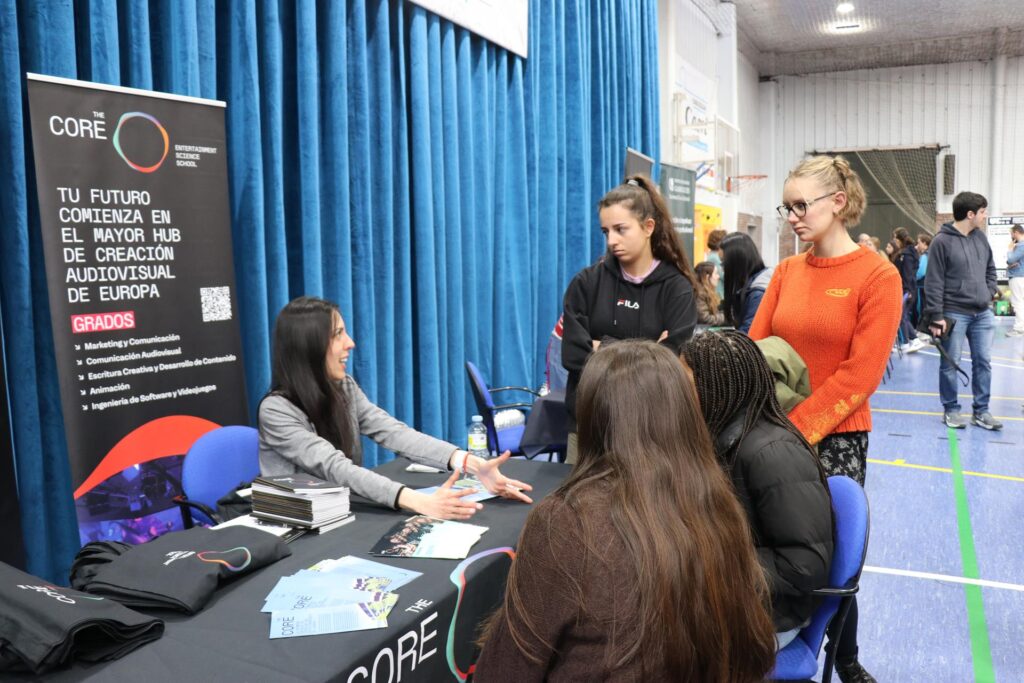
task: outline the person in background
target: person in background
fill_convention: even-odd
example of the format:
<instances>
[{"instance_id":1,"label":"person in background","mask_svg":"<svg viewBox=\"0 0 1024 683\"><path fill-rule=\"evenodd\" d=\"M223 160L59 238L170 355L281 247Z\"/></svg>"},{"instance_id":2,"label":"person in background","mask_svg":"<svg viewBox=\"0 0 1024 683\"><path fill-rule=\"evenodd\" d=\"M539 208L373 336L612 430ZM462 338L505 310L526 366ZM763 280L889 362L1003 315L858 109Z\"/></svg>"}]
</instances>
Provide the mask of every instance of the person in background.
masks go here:
<instances>
[{"instance_id":1,"label":"person in background","mask_svg":"<svg viewBox=\"0 0 1024 683\"><path fill-rule=\"evenodd\" d=\"M727 235L722 241L721 246L723 267L725 271L725 292L724 307L727 320L742 332L748 332L763 295L772 276L773 268L766 268L756 246L748 235L739 232Z\"/></svg>"},{"instance_id":2,"label":"person in background","mask_svg":"<svg viewBox=\"0 0 1024 683\"><path fill-rule=\"evenodd\" d=\"M894 265L900 250L900 245L894 240L889 240L884 247L884 255L887 260Z\"/></svg>"},{"instance_id":3,"label":"person in background","mask_svg":"<svg viewBox=\"0 0 1024 683\"><path fill-rule=\"evenodd\" d=\"M941 338L946 355L940 358L939 391L944 413L943 421L948 428L966 429L966 421L961 417L955 364L959 364L965 339L970 347L973 398L971 423L986 430L1000 430L1004 426L989 413L991 378L991 349L995 331L995 319L990 304L997 291L994 259L984 228L987 216L987 199L978 193L962 192L955 196L952 204L954 221L943 225L931 243L925 284L926 306L922 313L934 338ZM947 318L956 323L947 336Z\"/></svg>"},{"instance_id":4,"label":"person in background","mask_svg":"<svg viewBox=\"0 0 1024 683\"><path fill-rule=\"evenodd\" d=\"M924 304L924 282L926 274L928 258L928 249L932 240L932 236L928 233L919 233L916 242L915 247L919 255L919 263L916 275L917 297L913 322L916 329L919 325Z\"/></svg>"},{"instance_id":5,"label":"person in background","mask_svg":"<svg viewBox=\"0 0 1024 683\"><path fill-rule=\"evenodd\" d=\"M1015 323L1011 330L1007 331L1007 336L1024 336L1024 227L1016 223L1010 230L1011 239L1007 255L1007 274L1011 295L1011 304L1015 313Z\"/></svg>"},{"instance_id":6,"label":"person in background","mask_svg":"<svg viewBox=\"0 0 1024 683\"><path fill-rule=\"evenodd\" d=\"M698 334L685 346L684 357L692 371L703 416L709 429L719 463L730 479L752 529L755 549L770 586L773 618L779 650L788 645L809 622L817 604L812 592L827 585L834 544L831 501L825 477L816 453L786 416L776 397L775 378L757 344L744 334L729 329Z\"/></svg>"},{"instance_id":7,"label":"person in background","mask_svg":"<svg viewBox=\"0 0 1024 683\"><path fill-rule=\"evenodd\" d=\"M587 360L603 341L642 338L663 343L677 353L692 334L697 318L694 293L697 280L673 225L667 206L656 185L646 176L634 175L607 193L598 204L600 223L608 251L600 261L580 271L570 283L564 296L562 362L568 373L565 404L569 415L569 433L566 462L574 464L576 454L575 403L576 387Z\"/></svg>"},{"instance_id":8,"label":"person in background","mask_svg":"<svg viewBox=\"0 0 1024 683\"><path fill-rule=\"evenodd\" d=\"M271 391L262 399L258 411L260 472L265 476L287 475L302 472L349 487L352 492L388 507L403 509L441 519L467 519L483 506L461 499L474 490L453 491L451 487L464 471L475 475L487 490L499 496L533 502L522 492L531 490L532 486L503 476L498 467L510 457L509 451L494 460L483 460L447 443L414 430L369 401L353 378L347 374L349 358L355 344L346 329L337 304L314 297L298 297L285 306L277 317L273 334ZM439 469L453 472L445 484L432 495L420 493L361 466L361 434L398 454Z\"/></svg>"},{"instance_id":9,"label":"person in background","mask_svg":"<svg viewBox=\"0 0 1024 683\"><path fill-rule=\"evenodd\" d=\"M888 260L887 256L884 252L880 238L876 237L870 237L871 244L870 251Z\"/></svg>"},{"instance_id":10,"label":"person in background","mask_svg":"<svg viewBox=\"0 0 1024 683\"><path fill-rule=\"evenodd\" d=\"M697 280L697 286L695 292L697 311L697 321L699 325L710 326L720 326L724 324L724 314L720 311L721 300L716 291L720 281L718 269L712 261L705 261L698 264L695 268Z\"/></svg>"},{"instance_id":11,"label":"person in background","mask_svg":"<svg viewBox=\"0 0 1024 683\"><path fill-rule=\"evenodd\" d=\"M754 341L775 335L788 342L806 363L810 376L811 394L787 415L812 446L816 445L825 475L847 475L864 486L871 416L868 399L882 380L902 312L902 286L898 270L849 238L848 228L858 224L867 202L862 182L843 157L815 156L803 160L791 171L784 185L783 204L777 209L801 241L813 243L812 251L788 258L778 265L749 333ZM854 601L836 650L836 669L842 683L874 683L874 679L859 662L857 641L858 609Z\"/></svg>"},{"instance_id":12,"label":"person in background","mask_svg":"<svg viewBox=\"0 0 1024 683\"><path fill-rule=\"evenodd\" d=\"M720 300L724 297L724 288L723 281L724 273L721 258L719 252L721 242L727 234L725 230L720 228L712 230L708 233L706 243L707 247L705 259L715 265L718 274L718 278L716 282L716 293Z\"/></svg>"},{"instance_id":13,"label":"person in background","mask_svg":"<svg viewBox=\"0 0 1024 683\"><path fill-rule=\"evenodd\" d=\"M775 638L767 606L767 585L751 541L751 528L724 472L718 465L691 380L671 348L642 339L606 344L593 353L578 384L579 461L564 483L530 512L518 542L501 605L485 624L473 681L692 681L730 683L761 682L774 664Z\"/></svg>"},{"instance_id":14,"label":"person in background","mask_svg":"<svg viewBox=\"0 0 1024 683\"><path fill-rule=\"evenodd\" d=\"M860 233L858 236L857 243L862 246L872 251L877 251L875 243L870 235L866 233Z\"/></svg>"},{"instance_id":15,"label":"person in background","mask_svg":"<svg viewBox=\"0 0 1024 683\"><path fill-rule=\"evenodd\" d=\"M916 281L919 257L907 228L899 227L893 231L893 241L899 249L893 261L900 273L903 290L903 314L901 319L900 328L901 335L904 342L901 348L904 353L914 353L925 347L924 342L918 339L915 327L911 320L915 304L917 286Z\"/></svg>"},{"instance_id":16,"label":"person in background","mask_svg":"<svg viewBox=\"0 0 1024 683\"><path fill-rule=\"evenodd\" d=\"M565 391L568 375L562 363L562 352L563 317L560 315L550 335L546 354L545 375L545 383L549 391Z\"/></svg>"}]
</instances>

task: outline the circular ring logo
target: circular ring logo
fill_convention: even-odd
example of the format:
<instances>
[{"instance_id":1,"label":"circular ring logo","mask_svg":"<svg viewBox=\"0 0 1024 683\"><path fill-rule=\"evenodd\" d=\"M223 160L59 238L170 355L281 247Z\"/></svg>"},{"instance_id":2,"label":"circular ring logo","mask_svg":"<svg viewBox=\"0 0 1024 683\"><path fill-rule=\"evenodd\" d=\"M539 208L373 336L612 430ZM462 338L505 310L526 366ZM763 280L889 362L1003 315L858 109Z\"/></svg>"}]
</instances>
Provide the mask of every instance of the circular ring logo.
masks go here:
<instances>
[{"instance_id":1,"label":"circular ring logo","mask_svg":"<svg viewBox=\"0 0 1024 683\"><path fill-rule=\"evenodd\" d=\"M158 169L166 158L169 150L169 137L167 132L156 118L144 112L125 112L120 118L114 133L112 142L115 149L124 162L135 170L144 173L152 173ZM120 135L124 123L134 118L142 118L151 122L161 134L163 141L163 152L158 162L151 166L142 166L129 159L121 148Z\"/></svg>"}]
</instances>

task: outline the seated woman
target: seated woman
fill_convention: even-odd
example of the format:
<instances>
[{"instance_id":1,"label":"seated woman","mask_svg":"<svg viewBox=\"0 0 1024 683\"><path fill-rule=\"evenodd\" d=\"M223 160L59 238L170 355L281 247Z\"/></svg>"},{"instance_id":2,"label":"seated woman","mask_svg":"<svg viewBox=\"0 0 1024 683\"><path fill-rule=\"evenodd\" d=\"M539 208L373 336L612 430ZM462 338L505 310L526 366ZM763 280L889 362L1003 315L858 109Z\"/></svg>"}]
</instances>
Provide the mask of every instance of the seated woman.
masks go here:
<instances>
[{"instance_id":1,"label":"seated woman","mask_svg":"<svg viewBox=\"0 0 1024 683\"><path fill-rule=\"evenodd\" d=\"M697 312L697 319L698 325L709 326L722 326L725 321L724 315L720 310L721 299L717 293L717 288L720 282L720 277L716 265L710 261L703 261L694 268L697 280L697 285L694 290Z\"/></svg>"},{"instance_id":2,"label":"seated woman","mask_svg":"<svg viewBox=\"0 0 1024 683\"><path fill-rule=\"evenodd\" d=\"M734 331L712 331L694 337L683 352L691 368L703 414L709 428L720 465L728 473L752 529L754 545L771 589L773 621L781 650L809 620L817 604L810 592L826 585L833 551L833 528L830 496L819 460L802 435L788 419L776 400L774 377L757 345L747 335Z\"/></svg>"},{"instance_id":3,"label":"seated woman","mask_svg":"<svg viewBox=\"0 0 1024 683\"><path fill-rule=\"evenodd\" d=\"M670 349L649 340L629 340L605 344L590 357L578 385L579 460L563 485L530 511L509 576L504 602L486 625L475 681L687 681L736 682L761 681L773 664L775 646L762 573L750 542L750 528L725 476L717 464L692 384L681 362Z\"/></svg>"},{"instance_id":4,"label":"seated woman","mask_svg":"<svg viewBox=\"0 0 1024 683\"><path fill-rule=\"evenodd\" d=\"M274 331L272 355L272 388L259 405L259 455L261 474L271 476L303 472L350 487L352 492L379 503L443 519L468 519L482 505L460 500L473 489L455 492L450 489L462 471L474 474L491 494L533 502L521 491L531 489L530 485L504 477L498 467L510 457L509 452L487 462L449 444L414 430L369 401L355 381L345 372L349 356L355 344L346 330L337 305L315 297L300 297L287 304L278 316ZM366 435L381 445L411 459L453 473L446 484L431 496L420 493L361 466L362 450L359 435Z\"/></svg>"}]
</instances>

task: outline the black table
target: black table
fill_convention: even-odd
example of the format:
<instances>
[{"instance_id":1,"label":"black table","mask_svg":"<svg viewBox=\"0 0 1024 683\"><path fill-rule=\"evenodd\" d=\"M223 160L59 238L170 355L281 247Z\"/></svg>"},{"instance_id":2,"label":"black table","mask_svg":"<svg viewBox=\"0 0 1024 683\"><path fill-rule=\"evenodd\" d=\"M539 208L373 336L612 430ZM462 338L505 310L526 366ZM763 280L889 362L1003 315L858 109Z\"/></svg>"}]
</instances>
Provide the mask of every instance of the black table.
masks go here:
<instances>
[{"instance_id":1,"label":"black table","mask_svg":"<svg viewBox=\"0 0 1024 683\"><path fill-rule=\"evenodd\" d=\"M381 558L368 555L369 548L396 522L412 514L354 503L355 521L321 536L305 536L290 544L293 555L220 589L204 610L192 617L167 612L157 613L167 621L164 636L121 659L97 665L79 664L38 677L21 677L14 680L143 682L216 680L235 681L339 681L350 683L377 681L450 681L463 679L476 654L473 644L480 620L495 607L502 596L510 561L509 553L495 549L514 546L531 506L502 499L491 499L469 522L490 528L472 549L469 558L494 549L465 567L465 589L461 597L450 575L461 563L455 560ZM269 640L270 614L259 613L264 599L280 577L295 573L323 559L352 555L424 573L398 591L400 598L388 618L388 629L285 639ZM507 475L533 484L535 501L554 490L570 470L567 465L511 460L502 469ZM409 461L400 458L377 469L380 473L417 489L441 483L446 475L409 473L404 470Z\"/></svg>"},{"instance_id":2,"label":"black table","mask_svg":"<svg viewBox=\"0 0 1024 683\"><path fill-rule=\"evenodd\" d=\"M531 407L520 443L520 450L528 457L532 458L542 452L557 452L564 455L567 449L568 429L568 415L565 403L565 391L553 391L537 398Z\"/></svg>"}]
</instances>

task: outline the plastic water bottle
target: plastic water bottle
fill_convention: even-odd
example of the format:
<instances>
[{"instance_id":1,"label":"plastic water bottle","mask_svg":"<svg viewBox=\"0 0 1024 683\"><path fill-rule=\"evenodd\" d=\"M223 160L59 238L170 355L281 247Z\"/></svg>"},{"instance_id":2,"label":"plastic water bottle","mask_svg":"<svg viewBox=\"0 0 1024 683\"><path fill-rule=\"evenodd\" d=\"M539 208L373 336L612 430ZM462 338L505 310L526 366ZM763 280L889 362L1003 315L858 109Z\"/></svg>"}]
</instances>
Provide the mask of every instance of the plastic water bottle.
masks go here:
<instances>
[{"instance_id":1,"label":"plastic water bottle","mask_svg":"<svg viewBox=\"0 0 1024 683\"><path fill-rule=\"evenodd\" d=\"M490 455L487 444L487 430L480 415L473 415L472 420L468 429L468 452L472 455L486 460Z\"/></svg>"}]
</instances>

